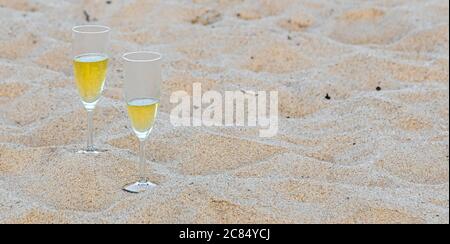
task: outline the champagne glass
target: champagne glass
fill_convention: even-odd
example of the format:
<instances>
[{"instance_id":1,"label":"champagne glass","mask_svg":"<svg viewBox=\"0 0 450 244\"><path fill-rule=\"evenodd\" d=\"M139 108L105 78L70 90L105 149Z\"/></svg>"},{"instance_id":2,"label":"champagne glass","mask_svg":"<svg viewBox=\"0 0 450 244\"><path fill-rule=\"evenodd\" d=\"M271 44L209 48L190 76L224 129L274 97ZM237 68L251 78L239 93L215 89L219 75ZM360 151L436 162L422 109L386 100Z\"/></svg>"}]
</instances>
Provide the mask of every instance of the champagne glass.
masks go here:
<instances>
[{"instance_id":1,"label":"champagne glass","mask_svg":"<svg viewBox=\"0 0 450 244\"><path fill-rule=\"evenodd\" d=\"M105 26L93 25L84 25L82 26L77 26L72 29L73 37L73 56L74 74L76 83L81 100L87 112L88 122L88 133L87 148L79 152L81 153L96 154L100 152L93 146L93 113L102 93L104 86L106 77L108 62L107 48L109 40L110 28Z\"/></svg>"},{"instance_id":2,"label":"champagne glass","mask_svg":"<svg viewBox=\"0 0 450 244\"><path fill-rule=\"evenodd\" d=\"M160 89L162 77L161 70L162 56L158 53L141 51L143 52L133 52L124 54L123 58L125 62L124 67L124 80L125 97L127 105L128 113L131 122L132 128L140 143L140 151L139 155L140 163L140 168L139 170L140 178L138 182L125 186L124 190L133 193L140 193L157 186L145 177L145 170L146 164L144 148L145 142L152 130L157 114L160 101Z\"/></svg>"}]
</instances>

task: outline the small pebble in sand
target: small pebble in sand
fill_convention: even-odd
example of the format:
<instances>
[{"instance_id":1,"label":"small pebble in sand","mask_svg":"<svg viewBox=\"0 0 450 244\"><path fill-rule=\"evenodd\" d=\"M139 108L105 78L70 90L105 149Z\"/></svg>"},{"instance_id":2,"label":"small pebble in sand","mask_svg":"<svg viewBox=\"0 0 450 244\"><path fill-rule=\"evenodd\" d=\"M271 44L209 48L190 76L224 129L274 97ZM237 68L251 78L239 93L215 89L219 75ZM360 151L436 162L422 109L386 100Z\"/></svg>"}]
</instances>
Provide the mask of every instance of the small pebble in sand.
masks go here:
<instances>
[{"instance_id":1,"label":"small pebble in sand","mask_svg":"<svg viewBox=\"0 0 450 244\"><path fill-rule=\"evenodd\" d=\"M106 4L111 4L113 2L111 1L106 1Z\"/></svg>"},{"instance_id":2,"label":"small pebble in sand","mask_svg":"<svg viewBox=\"0 0 450 244\"><path fill-rule=\"evenodd\" d=\"M84 9L83 13L85 17L85 20L88 22L90 22L90 17L89 13L85 10Z\"/></svg>"}]
</instances>

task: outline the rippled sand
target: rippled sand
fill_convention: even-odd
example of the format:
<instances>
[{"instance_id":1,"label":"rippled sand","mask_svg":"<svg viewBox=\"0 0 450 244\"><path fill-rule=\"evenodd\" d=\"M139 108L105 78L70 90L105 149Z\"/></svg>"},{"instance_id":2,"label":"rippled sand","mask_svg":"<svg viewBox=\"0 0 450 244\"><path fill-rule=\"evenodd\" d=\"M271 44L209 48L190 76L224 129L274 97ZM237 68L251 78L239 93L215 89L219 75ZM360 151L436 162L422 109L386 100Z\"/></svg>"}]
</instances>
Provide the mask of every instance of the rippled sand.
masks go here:
<instances>
[{"instance_id":1,"label":"rippled sand","mask_svg":"<svg viewBox=\"0 0 450 244\"><path fill-rule=\"evenodd\" d=\"M0 0L0 166L0 223L413 223L449 223L449 4L445 0L416 1L236 0L163 0L106 1ZM277 137L262 139L254 128L174 128L169 121L169 95L176 90L190 90L192 82L201 82L204 89L225 90L279 90L280 130ZM123 76L120 53L142 49L159 51L165 54L162 111L147 147L149 164L148 175L161 186L152 191L137 196L121 192L122 186L136 178L137 142L130 129L121 92ZM93 157L74 153L84 145L86 129L86 115L79 101L73 80L70 54L72 25L88 23L110 25L113 29L111 50L113 54L105 96L95 114L96 142L106 153Z\"/></svg>"}]
</instances>

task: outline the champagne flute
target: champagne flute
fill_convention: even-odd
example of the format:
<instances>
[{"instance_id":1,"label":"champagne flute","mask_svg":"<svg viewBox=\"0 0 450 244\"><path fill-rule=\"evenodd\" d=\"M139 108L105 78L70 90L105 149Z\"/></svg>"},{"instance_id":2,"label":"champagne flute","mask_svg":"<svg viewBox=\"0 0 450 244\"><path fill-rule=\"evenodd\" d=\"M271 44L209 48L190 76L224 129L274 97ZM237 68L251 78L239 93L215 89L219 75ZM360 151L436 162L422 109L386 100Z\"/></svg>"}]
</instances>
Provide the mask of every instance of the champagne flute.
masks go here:
<instances>
[{"instance_id":1,"label":"champagne flute","mask_svg":"<svg viewBox=\"0 0 450 244\"><path fill-rule=\"evenodd\" d=\"M110 28L105 26L93 25L83 25L81 26L77 26L72 29L73 37L73 56L74 74L76 83L81 100L87 112L88 122L88 131L87 148L79 152L81 153L96 154L100 152L93 146L93 113L102 93L104 86L106 77L108 62L107 48L109 40Z\"/></svg>"},{"instance_id":2,"label":"champagne flute","mask_svg":"<svg viewBox=\"0 0 450 244\"><path fill-rule=\"evenodd\" d=\"M161 70L162 56L158 53L141 51L143 52L133 52L124 54L123 58L125 62L124 67L124 80L125 97L129 116L133 130L139 140L140 146L140 151L139 155L140 165L139 174L141 175L139 181L123 187L125 191L133 193L140 193L157 186L145 177L145 170L146 164L144 148L145 142L152 130L157 114L160 101L160 89L162 77Z\"/></svg>"}]
</instances>

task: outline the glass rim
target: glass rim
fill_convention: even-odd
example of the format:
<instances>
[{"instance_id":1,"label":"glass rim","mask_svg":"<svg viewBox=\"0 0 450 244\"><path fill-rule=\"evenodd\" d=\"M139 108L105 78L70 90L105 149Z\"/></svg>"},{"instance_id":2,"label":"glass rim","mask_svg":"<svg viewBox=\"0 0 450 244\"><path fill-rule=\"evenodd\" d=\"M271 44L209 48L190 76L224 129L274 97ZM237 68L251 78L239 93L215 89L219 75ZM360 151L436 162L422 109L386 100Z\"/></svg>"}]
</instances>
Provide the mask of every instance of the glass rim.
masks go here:
<instances>
[{"instance_id":1,"label":"glass rim","mask_svg":"<svg viewBox=\"0 0 450 244\"><path fill-rule=\"evenodd\" d=\"M157 52L151 51L137 51L133 52L128 52L122 55L122 58L127 61L132 62L153 62L161 60L163 58L162 54ZM140 59L133 59L126 56L133 55L134 54L149 54L158 56L156 58Z\"/></svg>"},{"instance_id":2,"label":"glass rim","mask_svg":"<svg viewBox=\"0 0 450 244\"><path fill-rule=\"evenodd\" d=\"M111 28L107 26L101 25L77 25L79 26L74 26L72 29L73 32L83 34L99 34L106 33L111 31ZM85 28L83 27L92 27L101 29L103 30L91 31L82 31L77 29L81 28Z\"/></svg>"}]
</instances>

